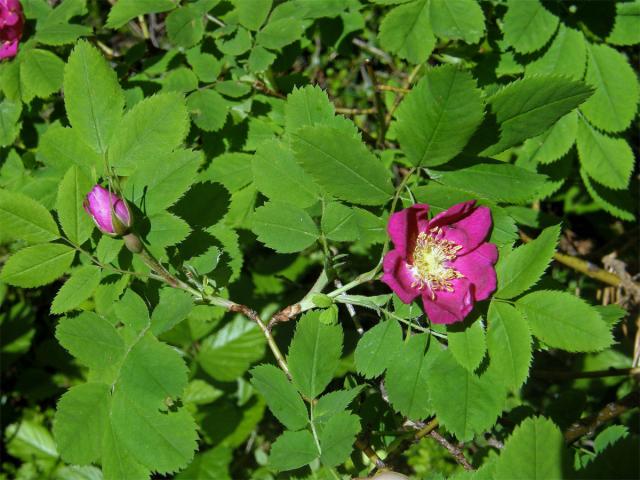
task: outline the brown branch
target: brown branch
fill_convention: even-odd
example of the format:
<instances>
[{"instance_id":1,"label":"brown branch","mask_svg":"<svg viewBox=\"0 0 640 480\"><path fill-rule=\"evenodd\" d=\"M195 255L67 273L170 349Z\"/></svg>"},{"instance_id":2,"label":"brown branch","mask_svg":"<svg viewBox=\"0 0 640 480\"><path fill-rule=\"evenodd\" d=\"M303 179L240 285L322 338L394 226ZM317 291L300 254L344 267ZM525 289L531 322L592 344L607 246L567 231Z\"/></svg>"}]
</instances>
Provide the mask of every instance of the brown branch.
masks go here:
<instances>
[{"instance_id":1,"label":"brown branch","mask_svg":"<svg viewBox=\"0 0 640 480\"><path fill-rule=\"evenodd\" d=\"M378 127L378 133L376 141L376 146L379 148L383 146L386 133L387 125L385 121L384 107L384 103L379 90L377 89L378 83L376 74L370 59L366 59L365 62L366 69L374 90L374 102L376 111Z\"/></svg>"},{"instance_id":2,"label":"brown branch","mask_svg":"<svg viewBox=\"0 0 640 480\"><path fill-rule=\"evenodd\" d=\"M401 87L398 87L390 85L378 85L377 84L376 89L380 91L390 91L398 93L406 94L410 92L410 89Z\"/></svg>"},{"instance_id":3,"label":"brown branch","mask_svg":"<svg viewBox=\"0 0 640 480\"><path fill-rule=\"evenodd\" d=\"M387 126L390 124L393 115L403 99L405 94L409 92L409 87L413 82L418 74L423 64L418 64L403 83L402 90L399 95L395 99L393 105L389 110L385 118L385 122Z\"/></svg>"},{"instance_id":4,"label":"brown branch","mask_svg":"<svg viewBox=\"0 0 640 480\"><path fill-rule=\"evenodd\" d=\"M449 442L435 430L432 430L428 435L435 439L441 445L448 450L457 462L459 464L466 470L470 471L474 470L473 466L468 462L463 453L461 449L455 446Z\"/></svg>"},{"instance_id":5,"label":"brown branch","mask_svg":"<svg viewBox=\"0 0 640 480\"><path fill-rule=\"evenodd\" d=\"M605 370L579 372L565 371L541 370L533 370L532 373L536 377L548 379L556 379L560 380L567 379L590 378L597 378L615 376L635 376L640 375L640 368L610 368Z\"/></svg>"},{"instance_id":6,"label":"brown branch","mask_svg":"<svg viewBox=\"0 0 640 480\"><path fill-rule=\"evenodd\" d=\"M353 108L344 108L336 107L335 110L336 113L344 115L365 115L377 113L377 108L367 108L363 109Z\"/></svg>"},{"instance_id":7,"label":"brown branch","mask_svg":"<svg viewBox=\"0 0 640 480\"><path fill-rule=\"evenodd\" d=\"M355 446L365 454L376 467L377 469L381 469L386 468L386 464L369 445L360 439L356 439Z\"/></svg>"}]
</instances>

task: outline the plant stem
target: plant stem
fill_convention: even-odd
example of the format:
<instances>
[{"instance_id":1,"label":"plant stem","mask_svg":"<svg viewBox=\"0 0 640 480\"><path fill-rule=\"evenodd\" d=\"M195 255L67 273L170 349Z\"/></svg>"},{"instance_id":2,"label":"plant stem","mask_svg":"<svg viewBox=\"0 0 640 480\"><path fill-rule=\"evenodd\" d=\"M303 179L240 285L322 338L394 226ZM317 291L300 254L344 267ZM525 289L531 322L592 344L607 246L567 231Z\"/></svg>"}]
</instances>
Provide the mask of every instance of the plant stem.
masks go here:
<instances>
[{"instance_id":1,"label":"plant stem","mask_svg":"<svg viewBox=\"0 0 640 480\"><path fill-rule=\"evenodd\" d=\"M449 452L460 465L466 470L470 471L474 470L473 466L468 462L461 449L457 447L449 442L435 430L431 430L427 435L433 438L445 448L449 451Z\"/></svg>"}]
</instances>

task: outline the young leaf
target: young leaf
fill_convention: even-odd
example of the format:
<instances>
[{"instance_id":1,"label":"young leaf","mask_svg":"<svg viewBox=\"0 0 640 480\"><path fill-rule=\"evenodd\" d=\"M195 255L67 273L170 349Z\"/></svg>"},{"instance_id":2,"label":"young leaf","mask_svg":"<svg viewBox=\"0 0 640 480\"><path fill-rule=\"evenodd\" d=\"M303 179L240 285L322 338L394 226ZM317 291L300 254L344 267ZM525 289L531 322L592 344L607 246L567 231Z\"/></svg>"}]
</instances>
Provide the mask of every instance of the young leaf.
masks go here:
<instances>
[{"instance_id":1,"label":"young leaf","mask_svg":"<svg viewBox=\"0 0 640 480\"><path fill-rule=\"evenodd\" d=\"M558 120L554 125L541 135L530 139L524 143L518 158L534 164L548 164L554 162L562 157L568 152L575 142L578 129L578 117L577 112L573 111Z\"/></svg>"},{"instance_id":2,"label":"young leaf","mask_svg":"<svg viewBox=\"0 0 640 480\"><path fill-rule=\"evenodd\" d=\"M487 345L490 361L490 368L495 369L497 377L501 379L505 386L511 390L516 390L520 388L528 376L532 357L531 334L527 323L520 312L511 305L494 300L490 305L488 313Z\"/></svg>"},{"instance_id":3,"label":"young leaf","mask_svg":"<svg viewBox=\"0 0 640 480\"><path fill-rule=\"evenodd\" d=\"M520 0L509 0L507 13L505 14L502 27L505 41L510 45L519 53L531 53L543 47L555 32L559 22L558 18L543 7L542 3L538 0L518 1Z\"/></svg>"},{"instance_id":4,"label":"young leaf","mask_svg":"<svg viewBox=\"0 0 640 480\"><path fill-rule=\"evenodd\" d=\"M299 320L294 336L289 348L288 357L288 362L293 382L300 392L308 398L315 398L320 395L331 380L338 366L342 350L343 333L340 325L324 325L319 320L320 312L315 311L306 314Z\"/></svg>"},{"instance_id":5,"label":"young leaf","mask_svg":"<svg viewBox=\"0 0 640 480\"><path fill-rule=\"evenodd\" d=\"M354 359L357 371L367 378L372 378L382 374L386 368L392 365L397 354L403 349L402 330L400 326L396 320L393 319L381 322L365 333L359 341L354 354Z\"/></svg>"},{"instance_id":6,"label":"young leaf","mask_svg":"<svg viewBox=\"0 0 640 480\"><path fill-rule=\"evenodd\" d=\"M482 120L484 113L484 105L475 81L469 72L450 65L430 69L427 73L403 100L396 114L396 128L399 141L410 162L416 166L433 166L445 163L460 153Z\"/></svg>"},{"instance_id":7,"label":"young leaf","mask_svg":"<svg viewBox=\"0 0 640 480\"><path fill-rule=\"evenodd\" d=\"M285 202L271 201L256 210L253 219L253 230L261 241L271 248L282 253L289 253L301 251L313 244L317 239L319 234L317 226L307 212L296 206Z\"/></svg>"},{"instance_id":8,"label":"young leaf","mask_svg":"<svg viewBox=\"0 0 640 480\"><path fill-rule=\"evenodd\" d=\"M430 17L431 25L435 34L439 37L454 39L461 39L468 43L478 43L484 34L485 30L484 21L484 15L482 9L478 3L473 0L431 0L430 5Z\"/></svg>"},{"instance_id":9,"label":"young leaf","mask_svg":"<svg viewBox=\"0 0 640 480\"><path fill-rule=\"evenodd\" d=\"M71 124L82 139L97 152L102 155L106 152L121 117L124 104L124 96L119 84L115 73L109 66L97 49L85 41L79 41L70 55L64 73L64 98L67 115Z\"/></svg>"},{"instance_id":10,"label":"young leaf","mask_svg":"<svg viewBox=\"0 0 640 480\"><path fill-rule=\"evenodd\" d=\"M567 292L553 291L538 291L529 294L517 300L516 305L526 318L534 335L551 347L571 351L589 352L602 350L608 347L614 342L609 327L602 319L597 311L583 300Z\"/></svg>"},{"instance_id":11,"label":"young leaf","mask_svg":"<svg viewBox=\"0 0 640 480\"><path fill-rule=\"evenodd\" d=\"M293 140L293 147L297 160L308 173L328 192L345 201L366 205L380 205L389 200L393 193L389 172L378 159L366 147L360 140L352 136L350 132L344 128L339 129L322 125L317 125L299 130Z\"/></svg>"},{"instance_id":12,"label":"young leaf","mask_svg":"<svg viewBox=\"0 0 640 480\"><path fill-rule=\"evenodd\" d=\"M273 365L260 365L251 370L252 379L251 383L262 395L265 399L269 408L279 421L283 423L288 430L299 430L305 427L309 422L307 409L301 397L282 371Z\"/></svg>"},{"instance_id":13,"label":"young leaf","mask_svg":"<svg viewBox=\"0 0 640 480\"><path fill-rule=\"evenodd\" d=\"M538 281L548 266L555 252L560 230L560 224L546 229L534 240L517 248L503 261L499 261L497 266L498 282L499 288L495 295L500 298L510 299L516 297L530 288Z\"/></svg>"},{"instance_id":14,"label":"young leaf","mask_svg":"<svg viewBox=\"0 0 640 480\"><path fill-rule=\"evenodd\" d=\"M458 326L460 325L447 326L449 350L460 365L472 373L478 367L485 355L486 349L485 332L481 320L479 319L468 325Z\"/></svg>"},{"instance_id":15,"label":"young leaf","mask_svg":"<svg viewBox=\"0 0 640 480\"><path fill-rule=\"evenodd\" d=\"M553 41L544 55L525 66L525 76L538 75L559 75L578 80L583 78L586 66L587 52L586 42L581 32L565 26L561 24Z\"/></svg>"},{"instance_id":16,"label":"young leaf","mask_svg":"<svg viewBox=\"0 0 640 480\"><path fill-rule=\"evenodd\" d=\"M355 415L345 412L340 412L329 419L319 435L319 439L321 451L320 461L326 466L333 467L345 462L351 454L356 437L360 430L360 425L359 418Z\"/></svg>"},{"instance_id":17,"label":"young leaf","mask_svg":"<svg viewBox=\"0 0 640 480\"><path fill-rule=\"evenodd\" d=\"M58 217L64 231L69 239L79 245L83 243L89 238L94 227L94 223L90 216L84 210L83 203L92 186L91 182L77 166L72 166L67 172L62 180L59 187L57 199L57 205Z\"/></svg>"},{"instance_id":18,"label":"young leaf","mask_svg":"<svg viewBox=\"0 0 640 480\"><path fill-rule=\"evenodd\" d=\"M3 227L3 234L6 234L9 238L20 239L32 244L46 242L59 238L59 231L54 219L46 208L35 200L21 193L0 190L0 222Z\"/></svg>"},{"instance_id":19,"label":"young leaf","mask_svg":"<svg viewBox=\"0 0 640 480\"><path fill-rule=\"evenodd\" d=\"M297 469L310 463L318 457L319 453L311 433L307 430L304 430L295 432L287 431L275 440L271 448L271 452L269 458L269 464L276 470L281 471Z\"/></svg>"},{"instance_id":20,"label":"young leaf","mask_svg":"<svg viewBox=\"0 0 640 480\"><path fill-rule=\"evenodd\" d=\"M384 49L394 53L414 64L424 63L429 57L435 46L436 40L431 28L429 0L418 0L407 4L396 7L387 14L380 24L379 37L380 44Z\"/></svg>"},{"instance_id":21,"label":"young leaf","mask_svg":"<svg viewBox=\"0 0 640 480\"><path fill-rule=\"evenodd\" d=\"M75 249L62 244L39 244L19 250L8 259L0 273L0 281L16 286L26 288L38 287L52 282L64 274L70 266L75 256Z\"/></svg>"},{"instance_id":22,"label":"young leaf","mask_svg":"<svg viewBox=\"0 0 640 480\"><path fill-rule=\"evenodd\" d=\"M99 267L92 265L86 265L74 271L69 278L56 294L51 306L51 314L60 314L74 309L91 296L99 284L101 277L101 271Z\"/></svg>"},{"instance_id":23,"label":"young leaf","mask_svg":"<svg viewBox=\"0 0 640 480\"><path fill-rule=\"evenodd\" d=\"M142 15L150 13L159 13L164 11L171 10L177 6L173 0L119 0L110 10L106 26L110 28L118 28L122 26L130 20Z\"/></svg>"}]
</instances>

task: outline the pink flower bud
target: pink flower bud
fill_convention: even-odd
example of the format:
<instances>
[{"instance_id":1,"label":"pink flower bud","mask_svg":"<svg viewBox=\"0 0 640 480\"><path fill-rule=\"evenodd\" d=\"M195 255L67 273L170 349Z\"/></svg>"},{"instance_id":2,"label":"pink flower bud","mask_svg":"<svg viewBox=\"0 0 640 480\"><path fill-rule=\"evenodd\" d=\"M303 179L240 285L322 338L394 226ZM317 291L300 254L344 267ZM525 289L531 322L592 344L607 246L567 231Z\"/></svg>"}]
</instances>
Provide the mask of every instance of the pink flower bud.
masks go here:
<instances>
[{"instance_id":1,"label":"pink flower bud","mask_svg":"<svg viewBox=\"0 0 640 480\"><path fill-rule=\"evenodd\" d=\"M0 60L14 57L17 53L19 41L22 35L24 23L24 19L21 6L18 0L0 0Z\"/></svg>"},{"instance_id":2,"label":"pink flower bud","mask_svg":"<svg viewBox=\"0 0 640 480\"><path fill-rule=\"evenodd\" d=\"M83 204L85 209L92 217L99 229L104 233L111 235L123 235L127 233L132 222L130 213L125 201L98 184L88 194Z\"/></svg>"}]
</instances>

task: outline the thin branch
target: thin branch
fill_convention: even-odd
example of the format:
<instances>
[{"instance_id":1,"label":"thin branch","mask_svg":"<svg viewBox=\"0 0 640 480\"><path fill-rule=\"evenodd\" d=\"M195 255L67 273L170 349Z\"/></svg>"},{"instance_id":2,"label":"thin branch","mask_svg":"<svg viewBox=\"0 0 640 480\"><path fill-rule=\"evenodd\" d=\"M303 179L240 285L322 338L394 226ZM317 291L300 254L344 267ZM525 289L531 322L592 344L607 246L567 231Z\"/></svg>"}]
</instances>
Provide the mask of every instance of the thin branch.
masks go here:
<instances>
[{"instance_id":1,"label":"thin branch","mask_svg":"<svg viewBox=\"0 0 640 480\"><path fill-rule=\"evenodd\" d=\"M376 141L377 148L384 146L384 140L386 133L387 125L385 121L384 107L384 103L379 90L377 89L378 83L376 74L370 59L366 59L365 62L366 69L374 90L374 102L376 110L378 129L378 133Z\"/></svg>"},{"instance_id":2,"label":"thin branch","mask_svg":"<svg viewBox=\"0 0 640 480\"><path fill-rule=\"evenodd\" d=\"M365 454L376 467L377 469L381 469L386 468L386 464L369 445L360 439L356 439L355 446Z\"/></svg>"},{"instance_id":3,"label":"thin branch","mask_svg":"<svg viewBox=\"0 0 640 480\"><path fill-rule=\"evenodd\" d=\"M336 107L335 109L336 113L346 115L365 115L377 113L377 108L367 108L363 109L353 108L344 108Z\"/></svg>"},{"instance_id":4,"label":"thin branch","mask_svg":"<svg viewBox=\"0 0 640 480\"><path fill-rule=\"evenodd\" d=\"M393 115L404 97L404 94L410 92L409 87L413 82L420 71L422 67L422 64L418 64L412 71L403 84L402 88L404 91L399 94L395 99L393 105L389 110L386 115L385 122L388 127L393 117Z\"/></svg>"},{"instance_id":5,"label":"thin branch","mask_svg":"<svg viewBox=\"0 0 640 480\"><path fill-rule=\"evenodd\" d=\"M596 378L616 376L636 376L640 375L640 368L611 368L604 370L579 372L565 371L541 370L533 370L532 374L537 377L547 379L555 379L559 380L585 378Z\"/></svg>"},{"instance_id":6,"label":"thin branch","mask_svg":"<svg viewBox=\"0 0 640 480\"><path fill-rule=\"evenodd\" d=\"M398 93L406 94L410 92L410 89L401 87L398 87L390 85L378 85L377 84L376 89L380 91L390 91Z\"/></svg>"},{"instance_id":7,"label":"thin branch","mask_svg":"<svg viewBox=\"0 0 640 480\"><path fill-rule=\"evenodd\" d=\"M354 38L352 41L353 44L362 49L378 57L386 63L391 63L392 59L387 53L380 49L374 46L370 45L362 39L358 38Z\"/></svg>"},{"instance_id":8,"label":"thin branch","mask_svg":"<svg viewBox=\"0 0 640 480\"><path fill-rule=\"evenodd\" d=\"M427 434L433 438L445 448L449 451L449 452L460 465L466 470L470 471L474 470L473 466L466 459L462 450L449 442L435 430L433 430Z\"/></svg>"}]
</instances>

